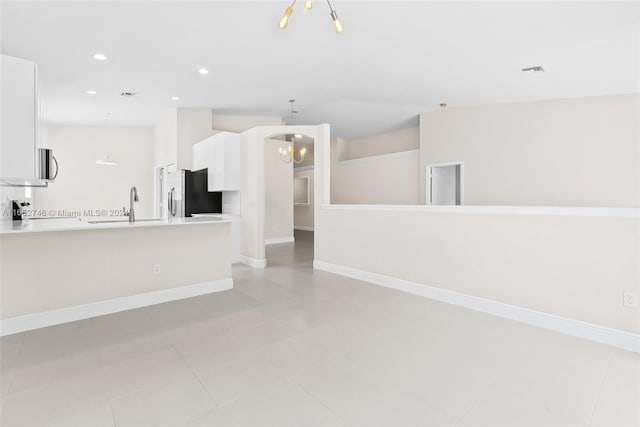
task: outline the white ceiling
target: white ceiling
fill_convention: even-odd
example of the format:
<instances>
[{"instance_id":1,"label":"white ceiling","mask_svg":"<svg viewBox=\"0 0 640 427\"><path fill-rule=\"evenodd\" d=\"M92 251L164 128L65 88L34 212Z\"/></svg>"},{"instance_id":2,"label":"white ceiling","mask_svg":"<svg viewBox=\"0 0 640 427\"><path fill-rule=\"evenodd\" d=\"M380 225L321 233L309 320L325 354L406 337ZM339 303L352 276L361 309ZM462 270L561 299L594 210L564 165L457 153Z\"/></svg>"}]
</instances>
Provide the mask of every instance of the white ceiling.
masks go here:
<instances>
[{"instance_id":1,"label":"white ceiling","mask_svg":"<svg viewBox=\"0 0 640 427\"><path fill-rule=\"evenodd\" d=\"M635 92L639 92L639 2L510 2L332 1L346 29L340 36L334 32L326 3L318 0L310 13L304 11L301 0L296 4L288 30L282 31L275 25L288 1L95 1L2 1L1 34L3 53L33 60L40 66L45 119L52 123L81 124L104 123L106 112L112 112L110 123L153 124L171 107L211 107L222 113L289 115L289 98L297 98L298 116L288 122L302 124L331 123L333 133L349 139L417 124L417 114L436 108L444 100L450 107ZM520 68L541 64L547 72L536 74L521 73ZM134 100L119 97L122 90L140 92ZM108 62L97 62L91 56L98 51L109 56ZM206 66L211 72L206 78L197 73L198 66ZM182 98L178 103L169 100L174 94ZM86 95L88 89L96 89L98 95Z\"/></svg>"}]
</instances>

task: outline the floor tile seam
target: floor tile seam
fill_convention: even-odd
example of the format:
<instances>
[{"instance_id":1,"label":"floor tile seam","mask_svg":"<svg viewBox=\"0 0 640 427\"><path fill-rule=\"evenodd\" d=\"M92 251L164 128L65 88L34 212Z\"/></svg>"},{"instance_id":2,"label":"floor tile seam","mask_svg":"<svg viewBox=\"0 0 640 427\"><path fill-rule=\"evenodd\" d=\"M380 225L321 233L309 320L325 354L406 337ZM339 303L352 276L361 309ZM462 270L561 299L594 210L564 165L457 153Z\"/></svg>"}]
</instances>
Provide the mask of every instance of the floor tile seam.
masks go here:
<instances>
[{"instance_id":1,"label":"floor tile seam","mask_svg":"<svg viewBox=\"0 0 640 427\"><path fill-rule=\"evenodd\" d=\"M325 408L333 415L339 420L346 425L348 425L345 419L344 419L336 413L334 409L333 409L321 399L312 393L302 384L290 376L285 374L286 378L302 389L305 394L313 401L320 404L321 406Z\"/></svg>"},{"instance_id":2,"label":"floor tile seam","mask_svg":"<svg viewBox=\"0 0 640 427\"><path fill-rule=\"evenodd\" d=\"M601 376L601 380L599 385L597 394L589 414L588 421L588 426L592 426L593 417L600 401L601 396L604 388L604 384L611 368L611 364L610 362L613 357L613 353L610 352L606 362Z\"/></svg>"},{"instance_id":3,"label":"floor tile seam","mask_svg":"<svg viewBox=\"0 0 640 427\"><path fill-rule=\"evenodd\" d=\"M216 408L212 408L212 410L218 408L222 406L214 397L209 389L203 382L198 374L185 357L176 347L172 346L172 347L176 353L193 376L204 390L211 400L216 406Z\"/></svg>"}]
</instances>

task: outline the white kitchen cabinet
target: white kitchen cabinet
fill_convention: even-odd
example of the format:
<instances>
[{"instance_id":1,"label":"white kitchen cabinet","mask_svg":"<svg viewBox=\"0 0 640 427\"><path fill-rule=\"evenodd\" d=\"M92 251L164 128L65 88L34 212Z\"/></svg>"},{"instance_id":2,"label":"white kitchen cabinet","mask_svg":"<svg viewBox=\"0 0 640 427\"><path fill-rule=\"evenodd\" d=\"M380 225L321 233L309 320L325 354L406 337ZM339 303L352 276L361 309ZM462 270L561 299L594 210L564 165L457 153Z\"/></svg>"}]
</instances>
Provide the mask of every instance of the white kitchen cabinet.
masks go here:
<instances>
[{"instance_id":1,"label":"white kitchen cabinet","mask_svg":"<svg viewBox=\"0 0 640 427\"><path fill-rule=\"evenodd\" d=\"M1 102L0 179L4 185L36 185L40 183L37 176L37 150L39 121L38 116L37 70L36 63L5 55L0 55L0 92Z\"/></svg>"},{"instance_id":2,"label":"white kitchen cabinet","mask_svg":"<svg viewBox=\"0 0 640 427\"><path fill-rule=\"evenodd\" d=\"M221 132L193 145L193 157L192 170L208 169L208 191L240 191L240 185L241 152L240 141L240 134L229 132Z\"/></svg>"}]
</instances>

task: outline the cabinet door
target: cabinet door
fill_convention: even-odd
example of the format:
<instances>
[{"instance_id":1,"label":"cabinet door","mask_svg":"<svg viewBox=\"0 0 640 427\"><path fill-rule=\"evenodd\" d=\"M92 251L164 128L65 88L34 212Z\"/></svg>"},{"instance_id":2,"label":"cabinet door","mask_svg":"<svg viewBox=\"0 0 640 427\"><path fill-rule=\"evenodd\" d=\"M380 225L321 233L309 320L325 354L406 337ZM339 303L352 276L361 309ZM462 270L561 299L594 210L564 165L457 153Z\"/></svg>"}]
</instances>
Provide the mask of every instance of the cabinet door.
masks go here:
<instances>
[{"instance_id":1,"label":"cabinet door","mask_svg":"<svg viewBox=\"0 0 640 427\"><path fill-rule=\"evenodd\" d=\"M1 106L0 175L6 182L17 183L21 180L36 180L36 135L37 117L36 68L35 63L1 54L0 59L1 87L0 85Z\"/></svg>"},{"instance_id":2,"label":"cabinet door","mask_svg":"<svg viewBox=\"0 0 640 427\"><path fill-rule=\"evenodd\" d=\"M224 134L220 133L215 135L214 138L212 162L209 166L208 177L208 187L209 191L220 191L224 189L225 182L224 178L225 162Z\"/></svg>"},{"instance_id":3,"label":"cabinet door","mask_svg":"<svg viewBox=\"0 0 640 427\"><path fill-rule=\"evenodd\" d=\"M213 163L214 149L214 145L215 141L211 138L208 138L204 140L193 145L192 150L192 170L194 171L209 168L209 165Z\"/></svg>"},{"instance_id":4,"label":"cabinet door","mask_svg":"<svg viewBox=\"0 0 640 427\"><path fill-rule=\"evenodd\" d=\"M240 191L240 169L241 165L240 140L240 136L236 134L226 134L225 139L225 190L234 191Z\"/></svg>"}]
</instances>

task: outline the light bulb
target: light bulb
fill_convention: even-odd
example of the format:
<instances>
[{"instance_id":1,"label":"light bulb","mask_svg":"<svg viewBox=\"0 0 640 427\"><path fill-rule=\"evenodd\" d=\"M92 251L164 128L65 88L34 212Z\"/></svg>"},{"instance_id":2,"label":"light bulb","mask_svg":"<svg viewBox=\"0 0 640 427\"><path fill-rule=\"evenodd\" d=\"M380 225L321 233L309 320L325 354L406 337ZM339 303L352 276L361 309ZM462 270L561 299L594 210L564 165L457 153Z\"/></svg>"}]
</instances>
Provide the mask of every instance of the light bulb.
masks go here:
<instances>
[{"instance_id":1,"label":"light bulb","mask_svg":"<svg viewBox=\"0 0 640 427\"><path fill-rule=\"evenodd\" d=\"M313 0L305 0L304 6L306 10L311 10L313 6Z\"/></svg>"},{"instance_id":2,"label":"light bulb","mask_svg":"<svg viewBox=\"0 0 640 427\"><path fill-rule=\"evenodd\" d=\"M342 32L343 30L343 26L336 13L335 10L332 10L330 15L334 23L334 25L335 29L338 34Z\"/></svg>"},{"instance_id":3,"label":"light bulb","mask_svg":"<svg viewBox=\"0 0 640 427\"><path fill-rule=\"evenodd\" d=\"M293 11L292 7L289 5L285 10L282 16L279 21L279 25L280 29L285 29L287 26L289 18L291 15Z\"/></svg>"}]
</instances>

